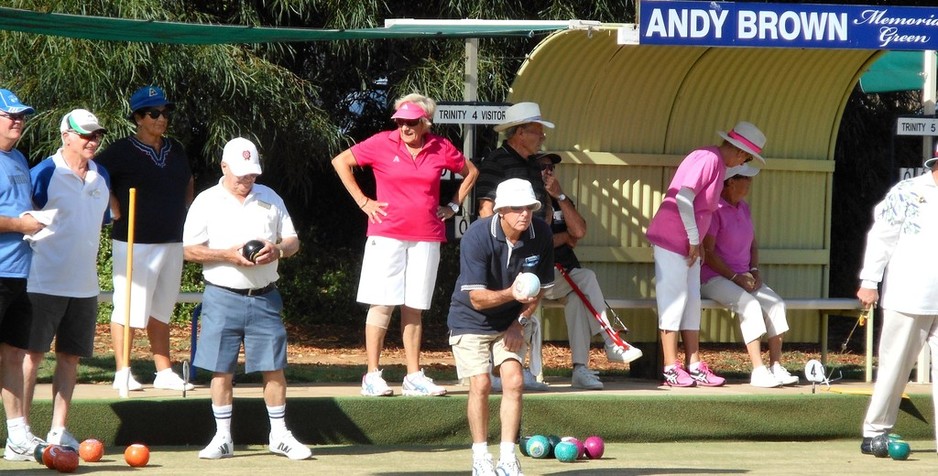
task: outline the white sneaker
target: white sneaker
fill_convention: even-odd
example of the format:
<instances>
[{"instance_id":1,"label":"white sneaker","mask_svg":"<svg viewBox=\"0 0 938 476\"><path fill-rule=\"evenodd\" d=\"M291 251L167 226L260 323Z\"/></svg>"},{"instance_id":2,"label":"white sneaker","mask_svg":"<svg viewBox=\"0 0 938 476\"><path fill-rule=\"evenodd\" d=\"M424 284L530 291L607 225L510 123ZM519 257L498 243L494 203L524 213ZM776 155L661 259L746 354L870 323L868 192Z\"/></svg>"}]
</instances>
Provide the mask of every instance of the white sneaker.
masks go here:
<instances>
[{"instance_id":1,"label":"white sneaker","mask_svg":"<svg viewBox=\"0 0 938 476\"><path fill-rule=\"evenodd\" d=\"M402 385L402 393L406 396L445 396L447 392L445 388L435 384L431 378L426 377L423 370L405 376Z\"/></svg>"},{"instance_id":2,"label":"white sneaker","mask_svg":"<svg viewBox=\"0 0 938 476\"><path fill-rule=\"evenodd\" d=\"M777 362L773 364L771 371L777 381L782 385L789 385L798 384L800 380L799 376L795 375L791 375L788 371Z\"/></svg>"},{"instance_id":3,"label":"white sneaker","mask_svg":"<svg viewBox=\"0 0 938 476\"><path fill-rule=\"evenodd\" d=\"M750 385L755 387L768 388L778 387L782 385L780 383L775 377L769 369L764 365L763 365L756 368L752 371Z\"/></svg>"},{"instance_id":4,"label":"white sneaker","mask_svg":"<svg viewBox=\"0 0 938 476\"><path fill-rule=\"evenodd\" d=\"M127 385L129 391L139 391L143 390L143 386L136 380L128 367L115 372L115 376L112 388L118 390ZM128 374L130 374L128 379Z\"/></svg>"},{"instance_id":5,"label":"white sneaker","mask_svg":"<svg viewBox=\"0 0 938 476\"><path fill-rule=\"evenodd\" d=\"M607 360L611 362L629 363L643 356L643 354L641 350L634 346L629 345L629 349L626 349L621 346L613 344L606 344L605 349Z\"/></svg>"},{"instance_id":6,"label":"white sneaker","mask_svg":"<svg viewBox=\"0 0 938 476\"><path fill-rule=\"evenodd\" d=\"M511 460L500 460L496 468L496 474L499 476L523 476L520 464L516 457L512 456Z\"/></svg>"},{"instance_id":7,"label":"white sneaker","mask_svg":"<svg viewBox=\"0 0 938 476\"><path fill-rule=\"evenodd\" d=\"M79 448L80 444L76 438L69 432L65 429L60 430L51 430L47 435L46 441L51 444L70 447L77 451Z\"/></svg>"},{"instance_id":8,"label":"white sneaker","mask_svg":"<svg viewBox=\"0 0 938 476\"><path fill-rule=\"evenodd\" d=\"M576 366L573 371L571 381L572 387L581 389L592 390L602 390L604 386L600 379L585 366Z\"/></svg>"},{"instance_id":9,"label":"white sneaker","mask_svg":"<svg viewBox=\"0 0 938 476\"><path fill-rule=\"evenodd\" d=\"M361 395L366 396L389 396L393 395L393 391L382 377L383 370L376 370L376 371L365 374L362 379L362 384Z\"/></svg>"},{"instance_id":10,"label":"white sneaker","mask_svg":"<svg viewBox=\"0 0 938 476\"><path fill-rule=\"evenodd\" d=\"M474 457L473 459L472 476L497 476L492 455L487 453L482 457Z\"/></svg>"},{"instance_id":11,"label":"white sneaker","mask_svg":"<svg viewBox=\"0 0 938 476\"><path fill-rule=\"evenodd\" d=\"M549 389L549 385L546 383L538 381L531 371L526 368L523 371L523 386L524 390L533 391L546 391Z\"/></svg>"},{"instance_id":12,"label":"white sneaker","mask_svg":"<svg viewBox=\"0 0 938 476\"><path fill-rule=\"evenodd\" d=\"M182 378L171 369L168 368L156 373L153 385L155 389L160 389L180 391L184 390L188 391L193 389L194 385L190 383L186 383Z\"/></svg>"},{"instance_id":13,"label":"white sneaker","mask_svg":"<svg viewBox=\"0 0 938 476\"><path fill-rule=\"evenodd\" d=\"M39 444L44 443L41 439L33 437L34 438L29 438L22 444L15 444L7 437L3 458L8 461L35 461L34 456L35 449Z\"/></svg>"},{"instance_id":14,"label":"white sneaker","mask_svg":"<svg viewBox=\"0 0 938 476\"><path fill-rule=\"evenodd\" d=\"M295 439L289 430L278 437L271 434L269 440L269 449L272 453L279 454L286 456L292 460L303 460L311 457L312 453L310 449Z\"/></svg>"},{"instance_id":15,"label":"white sneaker","mask_svg":"<svg viewBox=\"0 0 938 476\"><path fill-rule=\"evenodd\" d=\"M221 434L216 434L208 445L198 453L198 457L201 459L219 459L232 457L234 449L232 440L230 434L223 435Z\"/></svg>"}]
</instances>

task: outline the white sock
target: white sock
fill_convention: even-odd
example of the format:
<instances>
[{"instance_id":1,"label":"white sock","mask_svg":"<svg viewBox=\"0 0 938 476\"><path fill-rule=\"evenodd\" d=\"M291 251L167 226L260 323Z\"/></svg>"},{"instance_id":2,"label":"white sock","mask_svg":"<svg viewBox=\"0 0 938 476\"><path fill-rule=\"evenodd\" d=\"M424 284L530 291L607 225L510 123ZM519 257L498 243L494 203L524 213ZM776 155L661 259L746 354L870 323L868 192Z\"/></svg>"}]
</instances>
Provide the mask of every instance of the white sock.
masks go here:
<instances>
[{"instance_id":1,"label":"white sock","mask_svg":"<svg viewBox=\"0 0 938 476\"><path fill-rule=\"evenodd\" d=\"M227 405L217 406L213 404L212 407L213 414L216 422L216 435L226 435L230 436L231 432L232 405Z\"/></svg>"},{"instance_id":2,"label":"white sock","mask_svg":"<svg viewBox=\"0 0 938 476\"><path fill-rule=\"evenodd\" d=\"M664 367L664 371L667 372L672 370L675 369L676 365L674 364L670 364L672 365L667 365Z\"/></svg>"},{"instance_id":3,"label":"white sock","mask_svg":"<svg viewBox=\"0 0 938 476\"><path fill-rule=\"evenodd\" d=\"M483 442L479 443L472 443L472 450L474 458L479 457L484 457L488 452L488 447L487 442Z\"/></svg>"},{"instance_id":4,"label":"white sock","mask_svg":"<svg viewBox=\"0 0 938 476\"><path fill-rule=\"evenodd\" d=\"M516 459L515 452L515 443L510 441L502 441L499 446L500 446L500 461L511 461Z\"/></svg>"},{"instance_id":5,"label":"white sock","mask_svg":"<svg viewBox=\"0 0 938 476\"><path fill-rule=\"evenodd\" d=\"M285 423L285 405L280 405L278 406L267 406L267 407L271 430L271 435L278 436L288 432Z\"/></svg>"},{"instance_id":6,"label":"white sock","mask_svg":"<svg viewBox=\"0 0 938 476\"><path fill-rule=\"evenodd\" d=\"M698 371L700 366L700 362L693 362L695 363L691 363L689 369L692 371Z\"/></svg>"},{"instance_id":7,"label":"white sock","mask_svg":"<svg viewBox=\"0 0 938 476\"><path fill-rule=\"evenodd\" d=\"M24 416L7 420L7 424L8 438L15 444L23 443L27 438L27 427Z\"/></svg>"}]
</instances>

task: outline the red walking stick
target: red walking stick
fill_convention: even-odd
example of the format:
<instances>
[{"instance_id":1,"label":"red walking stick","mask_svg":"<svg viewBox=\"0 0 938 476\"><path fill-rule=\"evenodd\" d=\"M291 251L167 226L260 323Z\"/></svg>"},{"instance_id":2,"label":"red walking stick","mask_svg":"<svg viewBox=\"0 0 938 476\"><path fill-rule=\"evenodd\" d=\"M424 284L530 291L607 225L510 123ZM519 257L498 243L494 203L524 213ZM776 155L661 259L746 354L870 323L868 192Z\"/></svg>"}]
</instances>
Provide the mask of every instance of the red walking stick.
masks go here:
<instances>
[{"instance_id":1,"label":"red walking stick","mask_svg":"<svg viewBox=\"0 0 938 476\"><path fill-rule=\"evenodd\" d=\"M592 314L599 323L602 329L612 340L615 344L627 350L632 347L619 337L618 333L613 329L609 323L593 306L579 287L561 264L555 262L555 266L577 295L581 301Z\"/></svg>"}]
</instances>

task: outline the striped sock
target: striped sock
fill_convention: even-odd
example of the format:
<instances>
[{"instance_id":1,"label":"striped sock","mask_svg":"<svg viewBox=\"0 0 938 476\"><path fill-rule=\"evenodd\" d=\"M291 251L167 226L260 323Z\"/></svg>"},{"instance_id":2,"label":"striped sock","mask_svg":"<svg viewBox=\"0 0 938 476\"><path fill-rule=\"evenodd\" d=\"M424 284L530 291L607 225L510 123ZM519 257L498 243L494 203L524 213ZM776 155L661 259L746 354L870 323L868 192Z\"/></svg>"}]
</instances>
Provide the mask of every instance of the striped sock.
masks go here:
<instances>
[{"instance_id":1,"label":"striped sock","mask_svg":"<svg viewBox=\"0 0 938 476\"><path fill-rule=\"evenodd\" d=\"M278 406L267 406L268 415L270 420L271 434L277 436L287 432L285 421L285 405L280 405Z\"/></svg>"},{"instance_id":2,"label":"striped sock","mask_svg":"<svg viewBox=\"0 0 938 476\"><path fill-rule=\"evenodd\" d=\"M233 406L229 404L229 405L216 406L213 403L212 408L213 413L216 423L216 434L223 435L231 435L231 422Z\"/></svg>"}]
</instances>

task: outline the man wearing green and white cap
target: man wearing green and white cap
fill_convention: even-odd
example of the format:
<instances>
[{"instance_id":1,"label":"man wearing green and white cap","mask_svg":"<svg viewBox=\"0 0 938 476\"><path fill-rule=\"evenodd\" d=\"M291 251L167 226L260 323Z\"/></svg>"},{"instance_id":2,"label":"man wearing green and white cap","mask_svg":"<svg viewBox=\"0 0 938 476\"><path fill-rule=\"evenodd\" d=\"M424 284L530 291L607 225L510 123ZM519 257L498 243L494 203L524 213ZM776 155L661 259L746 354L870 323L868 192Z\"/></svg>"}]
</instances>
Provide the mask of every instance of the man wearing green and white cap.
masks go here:
<instances>
[{"instance_id":1,"label":"man wearing green and white cap","mask_svg":"<svg viewBox=\"0 0 938 476\"><path fill-rule=\"evenodd\" d=\"M37 371L55 339L55 368L52 384L53 415L46 442L78 449L79 443L66 428L68 414L77 377L79 359L93 356L99 289L97 271L97 259L102 223L108 219L109 181L106 171L92 160L106 132L94 114L84 109L75 109L64 116L60 124L62 147L30 170L33 202L48 223L48 233L29 237L33 251L27 289L33 309L32 323L23 371L25 376L24 413L28 418L35 390Z\"/></svg>"}]
</instances>

